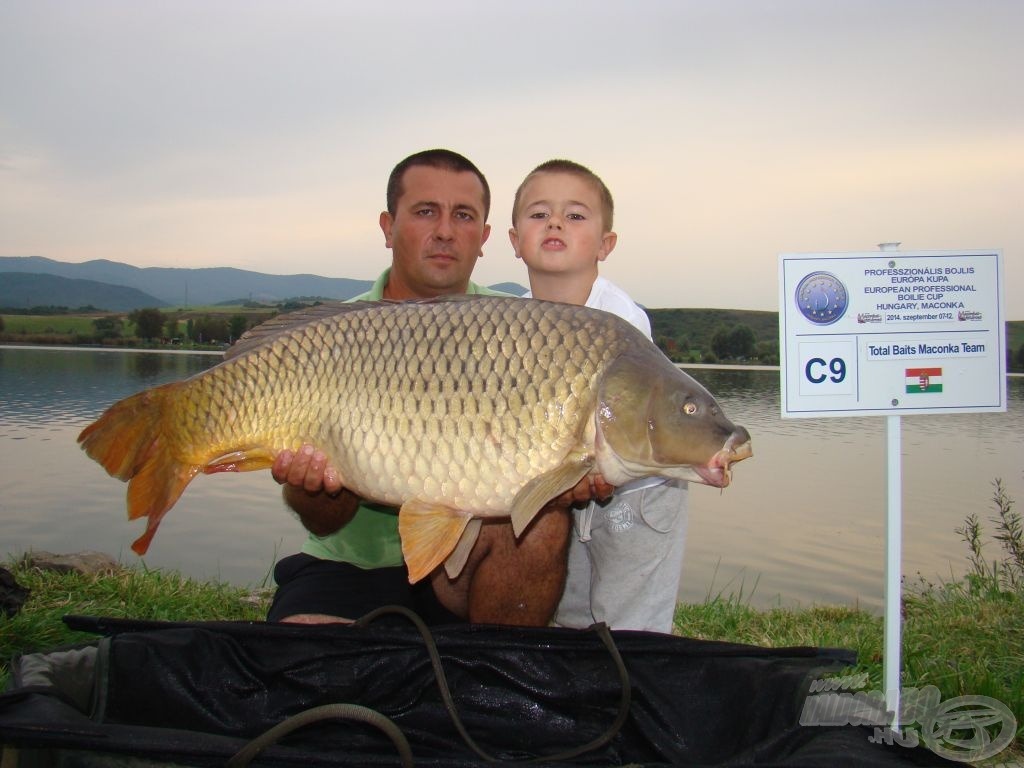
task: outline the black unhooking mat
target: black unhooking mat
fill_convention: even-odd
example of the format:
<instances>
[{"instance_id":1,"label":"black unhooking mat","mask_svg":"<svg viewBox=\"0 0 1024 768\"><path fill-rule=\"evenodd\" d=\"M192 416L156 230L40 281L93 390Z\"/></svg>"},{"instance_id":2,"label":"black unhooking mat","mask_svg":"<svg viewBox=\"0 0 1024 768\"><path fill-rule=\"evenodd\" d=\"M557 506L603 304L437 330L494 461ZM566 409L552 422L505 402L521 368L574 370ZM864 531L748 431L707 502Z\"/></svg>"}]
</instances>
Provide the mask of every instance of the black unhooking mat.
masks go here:
<instances>
[{"instance_id":1,"label":"black unhooking mat","mask_svg":"<svg viewBox=\"0 0 1024 768\"><path fill-rule=\"evenodd\" d=\"M362 766L414 765L436 768L479 766L492 761L532 761L543 765L658 766L764 765L775 766L950 765L927 750L870 743L871 728L800 726L799 717L812 680L836 674L855 659L850 651L809 648L771 649L637 632L465 626L427 628L389 622L355 626L297 626L237 623L171 624L67 616L67 624L104 635L91 645L21 656L12 663L12 687L0 697L0 743L15 747L19 766L175 765Z\"/></svg>"}]
</instances>

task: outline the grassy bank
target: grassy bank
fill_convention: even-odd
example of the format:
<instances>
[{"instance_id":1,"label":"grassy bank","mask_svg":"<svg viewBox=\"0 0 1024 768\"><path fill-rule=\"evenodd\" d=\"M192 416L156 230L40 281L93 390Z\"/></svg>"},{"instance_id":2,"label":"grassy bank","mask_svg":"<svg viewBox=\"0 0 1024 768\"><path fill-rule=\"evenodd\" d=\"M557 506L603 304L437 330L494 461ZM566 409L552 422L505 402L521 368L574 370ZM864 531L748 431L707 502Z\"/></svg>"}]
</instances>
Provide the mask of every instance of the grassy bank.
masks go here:
<instances>
[{"instance_id":1,"label":"grassy bank","mask_svg":"<svg viewBox=\"0 0 1024 768\"><path fill-rule=\"evenodd\" d=\"M1016 745L998 757L1001 762L1024 760L1024 526L997 481L994 502L996 507L994 539L1002 551L997 559L983 557L983 526L973 514L958 531L969 548L970 573L961 581L932 583L920 579L904 585L903 688L936 686L943 702L964 695L988 696L1008 705L1018 722ZM0 690L6 685L8 660L15 654L93 638L66 630L60 617L75 614L159 620L261 620L265 614L269 591L195 581L176 573L129 567L101 576L46 572L12 561L6 565L20 584L32 591L21 611L9 619L0 614ZM818 646L847 648L857 651L859 664L846 673L866 677L865 691L882 691L883 622L879 616L849 607L818 606L802 609L755 610L738 597L713 597L700 604L681 604L676 611L675 632L689 637L772 646Z\"/></svg>"},{"instance_id":2,"label":"grassy bank","mask_svg":"<svg viewBox=\"0 0 1024 768\"><path fill-rule=\"evenodd\" d=\"M931 585L921 582L907 589L904 602L905 618L903 639L904 687L937 686L944 700L967 694L990 696L1010 706L1020 725L1014 759L1024 758L1021 740L1024 736L1024 592L992 588L992 584L969 579L959 583ZM92 639L91 635L69 632L60 619L67 613L160 620L261 620L265 614L267 594L224 584L196 582L179 574L133 568L101 576L42 572L12 563L8 566L19 583L32 591L22 611L10 619L0 616L0 688L6 685L8 660L18 653ZM676 633L693 637L779 647L799 645L841 647L856 650L861 663L850 674L866 673L869 681L864 690L882 691L882 618L847 607L820 606L799 610L784 609L756 610L735 599L714 598L701 604L679 605L676 616Z\"/></svg>"}]
</instances>

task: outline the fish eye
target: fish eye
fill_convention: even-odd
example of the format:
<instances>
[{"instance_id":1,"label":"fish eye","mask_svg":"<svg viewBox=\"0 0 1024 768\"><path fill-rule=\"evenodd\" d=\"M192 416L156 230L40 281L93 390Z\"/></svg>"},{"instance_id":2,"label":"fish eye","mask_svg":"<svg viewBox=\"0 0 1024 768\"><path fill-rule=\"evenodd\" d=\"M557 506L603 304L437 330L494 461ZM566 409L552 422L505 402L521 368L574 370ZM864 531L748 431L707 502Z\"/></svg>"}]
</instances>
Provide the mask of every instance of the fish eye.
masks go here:
<instances>
[{"instance_id":1,"label":"fish eye","mask_svg":"<svg viewBox=\"0 0 1024 768\"><path fill-rule=\"evenodd\" d=\"M687 415L693 415L697 410L697 405L691 401L685 402L682 408L683 412Z\"/></svg>"}]
</instances>

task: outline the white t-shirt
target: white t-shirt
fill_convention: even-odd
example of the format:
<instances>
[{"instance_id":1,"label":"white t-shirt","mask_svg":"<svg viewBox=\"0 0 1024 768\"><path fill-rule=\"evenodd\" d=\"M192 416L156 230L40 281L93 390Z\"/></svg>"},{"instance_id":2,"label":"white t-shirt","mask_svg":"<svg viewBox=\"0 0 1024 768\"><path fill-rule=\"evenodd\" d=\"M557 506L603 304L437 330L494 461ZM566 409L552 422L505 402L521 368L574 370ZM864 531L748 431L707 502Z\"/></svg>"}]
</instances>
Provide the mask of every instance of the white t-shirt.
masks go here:
<instances>
[{"instance_id":1,"label":"white t-shirt","mask_svg":"<svg viewBox=\"0 0 1024 768\"><path fill-rule=\"evenodd\" d=\"M606 311L621 317L643 332L648 339L652 339L651 325L648 316L644 310L632 300L626 292L604 277L598 276L593 285L585 306Z\"/></svg>"},{"instance_id":2,"label":"white t-shirt","mask_svg":"<svg viewBox=\"0 0 1024 768\"><path fill-rule=\"evenodd\" d=\"M609 280L599 275L593 283L591 291L585 304L586 307L599 309L616 315L626 320L635 327L642 331L648 339L652 339L650 321L645 311L631 299L627 293ZM531 290L523 294L523 298L534 298Z\"/></svg>"}]
</instances>

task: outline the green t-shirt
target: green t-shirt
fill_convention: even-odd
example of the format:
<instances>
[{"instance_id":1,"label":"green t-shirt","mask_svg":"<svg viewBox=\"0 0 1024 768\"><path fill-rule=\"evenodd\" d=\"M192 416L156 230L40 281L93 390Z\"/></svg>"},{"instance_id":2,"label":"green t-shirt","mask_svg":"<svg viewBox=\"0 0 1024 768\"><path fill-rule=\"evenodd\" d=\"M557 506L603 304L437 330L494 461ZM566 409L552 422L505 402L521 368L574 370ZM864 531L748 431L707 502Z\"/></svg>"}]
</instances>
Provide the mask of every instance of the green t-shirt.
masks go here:
<instances>
[{"instance_id":1,"label":"green t-shirt","mask_svg":"<svg viewBox=\"0 0 1024 768\"><path fill-rule=\"evenodd\" d=\"M303 552L321 559L347 562L363 569L399 566L404 564L398 531L398 509L385 505L362 503L356 512L352 520L336 533L321 537L311 534L302 548ZM382 273L370 290L351 299L353 301L382 299L390 272L390 268ZM466 294L503 296L509 295L470 282Z\"/></svg>"}]
</instances>

